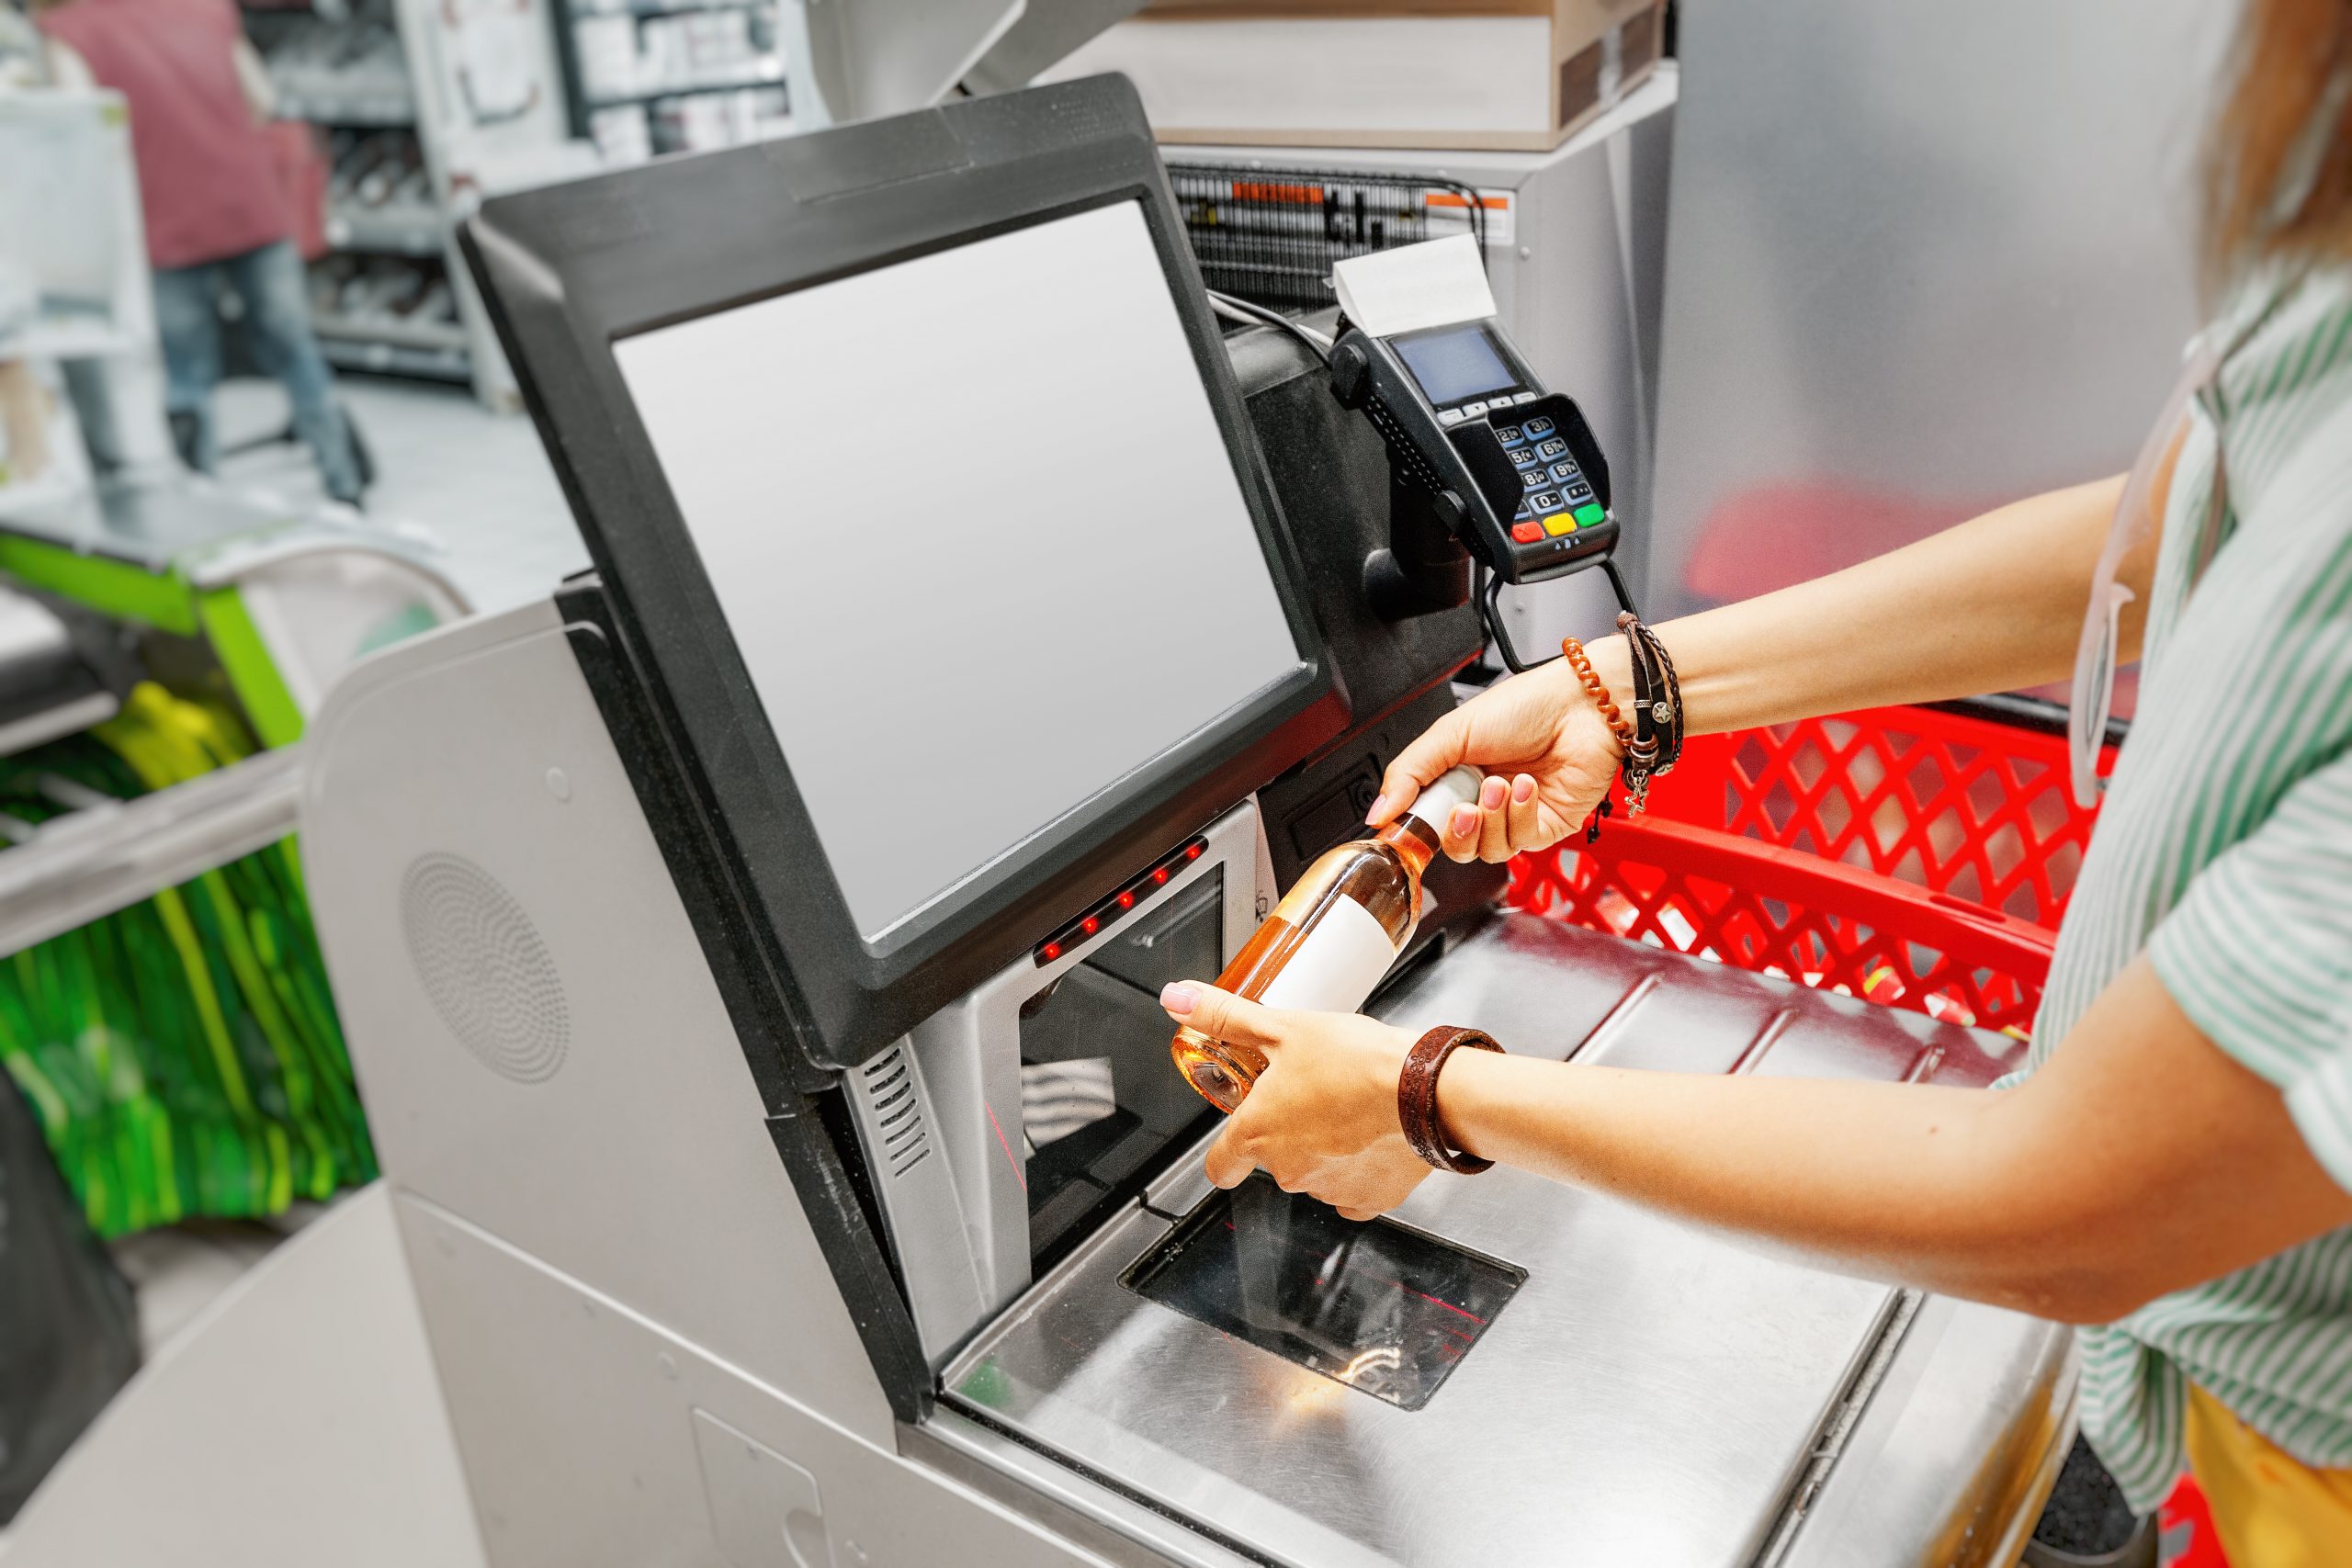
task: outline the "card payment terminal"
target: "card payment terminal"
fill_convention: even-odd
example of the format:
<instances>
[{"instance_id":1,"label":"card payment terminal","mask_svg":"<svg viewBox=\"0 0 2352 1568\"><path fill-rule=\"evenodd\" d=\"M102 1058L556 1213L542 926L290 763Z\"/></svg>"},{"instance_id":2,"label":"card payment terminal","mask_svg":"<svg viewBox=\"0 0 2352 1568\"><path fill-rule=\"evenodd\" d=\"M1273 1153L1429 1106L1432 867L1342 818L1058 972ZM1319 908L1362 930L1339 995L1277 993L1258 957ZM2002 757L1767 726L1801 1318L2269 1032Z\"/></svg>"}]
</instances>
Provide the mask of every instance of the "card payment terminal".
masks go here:
<instances>
[{"instance_id":1,"label":"card payment terminal","mask_svg":"<svg viewBox=\"0 0 2352 1568\"><path fill-rule=\"evenodd\" d=\"M1611 557L1619 536L1606 458L1573 399L1547 390L1510 343L1494 311L1474 242L1458 238L1342 261L1337 270L1345 329L1331 348L1333 389L1342 404L1363 411L1381 432L1399 477L1424 491L1446 529L1487 571L1484 606L1489 632L1512 670L1523 668L1494 608L1501 586L1549 580L1597 565L1606 570L1620 604L1633 607Z\"/></svg>"}]
</instances>

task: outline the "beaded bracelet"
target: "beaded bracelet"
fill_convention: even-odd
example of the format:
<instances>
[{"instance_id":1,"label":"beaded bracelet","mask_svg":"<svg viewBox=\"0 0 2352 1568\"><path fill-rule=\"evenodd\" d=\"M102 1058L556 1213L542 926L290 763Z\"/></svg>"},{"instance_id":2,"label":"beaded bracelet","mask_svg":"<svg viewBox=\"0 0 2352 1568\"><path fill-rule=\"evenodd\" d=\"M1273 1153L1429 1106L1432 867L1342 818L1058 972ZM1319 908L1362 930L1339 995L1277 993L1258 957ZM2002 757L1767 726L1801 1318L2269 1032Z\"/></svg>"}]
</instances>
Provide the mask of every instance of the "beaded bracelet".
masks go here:
<instances>
[{"instance_id":1,"label":"beaded bracelet","mask_svg":"<svg viewBox=\"0 0 2352 1568\"><path fill-rule=\"evenodd\" d=\"M1581 684L1620 745L1621 754L1630 755L1636 740L1632 727L1614 703L1604 682L1599 678L1581 642L1573 637L1562 639L1562 654L1577 675ZM1585 837L1588 843L1596 841L1600 834L1603 819L1611 815L1612 805L1605 790L1589 819Z\"/></svg>"},{"instance_id":2,"label":"beaded bracelet","mask_svg":"<svg viewBox=\"0 0 2352 1568\"><path fill-rule=\"evenodd\" d=\"M1582 685L1619 742L1622 750L1629 750L1634 743L1634 730L1612 700L1604 682L1598 676L1582 644L1576 637L1565 637L1562 643L1562 653L1577 675Z\"/></svg>"}]
</instances>

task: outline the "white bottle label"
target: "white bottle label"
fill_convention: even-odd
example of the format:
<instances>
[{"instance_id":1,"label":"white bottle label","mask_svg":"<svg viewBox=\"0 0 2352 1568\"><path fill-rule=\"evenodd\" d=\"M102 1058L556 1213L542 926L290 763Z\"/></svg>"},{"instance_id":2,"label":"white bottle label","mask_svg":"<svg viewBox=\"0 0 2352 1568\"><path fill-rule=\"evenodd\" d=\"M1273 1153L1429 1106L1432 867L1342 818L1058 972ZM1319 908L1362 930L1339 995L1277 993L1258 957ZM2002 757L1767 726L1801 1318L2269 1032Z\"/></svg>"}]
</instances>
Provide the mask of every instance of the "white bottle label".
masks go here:
<instances>
[{"instance_id":1,"label":"white bottle label","mask_svg":"<svg viewBox=\"0 0 2352 1568\"><path fill-rule=\"evenodd\" d=\"M1351 1012L1360 1009L1396 958L1396 951L1378 919L1352 897L1343 896L1334 898L1258 999L1265 1006L1289 1010Z\"/></svg>"}]
</instances>

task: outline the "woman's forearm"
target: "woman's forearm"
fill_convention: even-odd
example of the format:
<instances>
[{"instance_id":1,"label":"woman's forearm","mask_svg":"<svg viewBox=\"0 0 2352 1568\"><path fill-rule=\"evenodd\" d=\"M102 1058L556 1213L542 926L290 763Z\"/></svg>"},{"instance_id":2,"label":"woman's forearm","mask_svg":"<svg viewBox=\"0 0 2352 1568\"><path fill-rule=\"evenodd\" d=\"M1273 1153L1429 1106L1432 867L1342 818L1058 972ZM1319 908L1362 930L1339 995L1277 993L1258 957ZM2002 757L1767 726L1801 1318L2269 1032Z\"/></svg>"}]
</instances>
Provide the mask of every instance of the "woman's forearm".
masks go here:
<instances>
[{"instance_id":1,"label":"woman's forearm","mask_svg":"<svg viewBox=\"0 0 2352 1568\"><path fill-rule=\"evenodd\" d=\"M1673 1074L1556 1063L1487 1053L1456 1052L1441 1079L1440 1113L1450 1136L1469 1152L1731 1233L1762 1240L1851 1272L2045 1313L2056 1306L1984 1225L1987 1186L2006 1166L1993 1098L1983 1091L1897 1084Z\"/></svg>"},{"instance_id":2,"label":"woman's forearm","mask_svg":"<svg viewBox=\"0 0 2352 1568\"><path fill-rule=\"evenodd\" d=\"M2062 678L2071 669L2090 583L2124 479L2118 477L2029 498L1829 576L1663 625L1657 629L1675 662L1691 733L1715 733L1862 707L1939 700L2034 685ZM1595 667L1623 701L1630 698L1630 669L1621 638L1593 645Z\"/></svg>"},{"instance_id":3,"label":"woman's forearm","mask_svg":"<svg viewBox=\"0 0 2352 1568\"><path fill-rule=\"evenodd\" d=\"M1455 1147L1715 1227L1739 1232L1849 1271L2076 1322L2109 1321L2169 1291L2225 1274L2352 1221L2352 1199L2311 1155L2277 1089L2215 1047L2173 1001L2143 957L2110 985L2033 1078L2006 1092L1883 1083L1652 1073L1462 1050L1450 1057L1439 1084L1439 1115Z\"/></svg>"}]
</instances>

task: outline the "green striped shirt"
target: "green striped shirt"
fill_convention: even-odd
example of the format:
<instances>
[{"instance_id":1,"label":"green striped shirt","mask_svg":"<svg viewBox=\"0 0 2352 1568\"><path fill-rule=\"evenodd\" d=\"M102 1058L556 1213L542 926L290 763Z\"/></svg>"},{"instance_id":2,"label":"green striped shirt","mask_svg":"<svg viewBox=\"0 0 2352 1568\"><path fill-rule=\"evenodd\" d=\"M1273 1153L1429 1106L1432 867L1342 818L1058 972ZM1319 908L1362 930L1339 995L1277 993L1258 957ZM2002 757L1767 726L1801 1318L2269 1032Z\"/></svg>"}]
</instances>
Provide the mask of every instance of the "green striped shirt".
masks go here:
<instances>
[{"instance_id":1,"label":"green striped shirt","mask_svg":"<svg viewBox=\"0 0 2352 1568\"><path fill-rule=\"evenodd\" d=\"M2143 949L2170 996L2221 1049L2278 1087L2308 1147L2339 1183L2352 1190L2352 269L2251 277L2222 308L2223 340L2277 309L2221 369L2213 400L2220 424L2196 411L2170 491L2149 612L2138 708L2053 956L2030 1062L2057 1047L2100 991ZM2320 1467L2352 1466L2352 1227L2328 1234L2242 1271L2160 1299L2120 1322L2084 1334L2083 1423L2095 1446L2143 1513L2160 1501L2183 1466L2181 1427L2188 1382L2199 1383L2291 1455ZM2217 438L2224 457L2226 510L2201 580L2192 581L2214 480Z\"/></svg>"}]
</instances>

